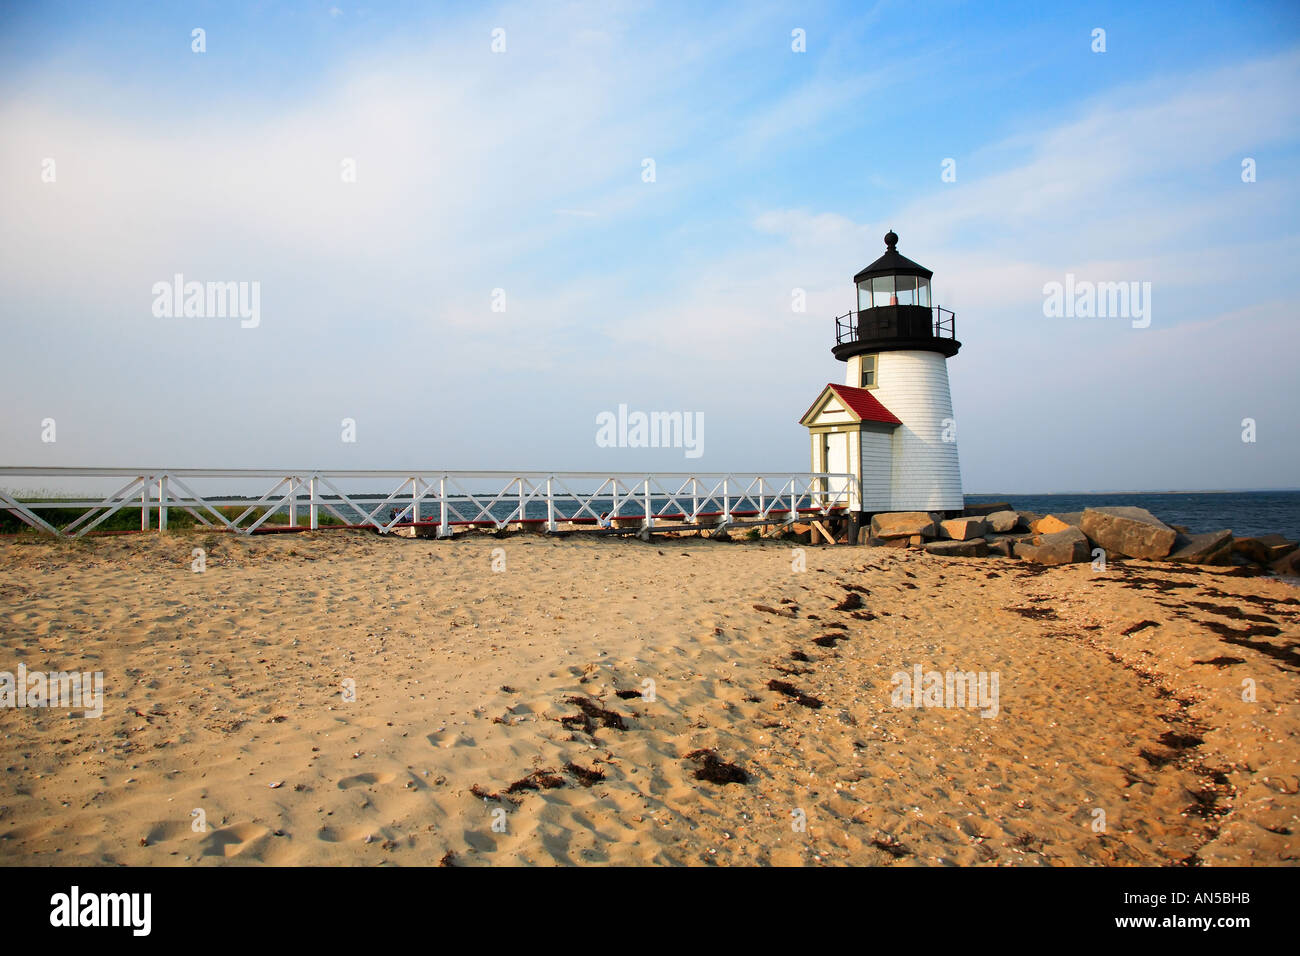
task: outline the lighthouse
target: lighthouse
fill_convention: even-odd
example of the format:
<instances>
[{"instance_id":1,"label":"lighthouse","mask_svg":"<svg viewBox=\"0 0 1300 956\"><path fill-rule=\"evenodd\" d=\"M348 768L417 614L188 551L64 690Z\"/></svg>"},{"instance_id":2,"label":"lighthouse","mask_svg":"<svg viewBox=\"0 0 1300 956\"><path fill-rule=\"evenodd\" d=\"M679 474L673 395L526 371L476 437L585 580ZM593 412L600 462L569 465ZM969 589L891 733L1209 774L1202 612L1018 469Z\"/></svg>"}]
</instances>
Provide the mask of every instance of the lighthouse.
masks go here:
<instances>
[{"instance_id":1,"label":"lighthouse","mask_svg":"<svg viewBox=\"0 0 1300 956\"><path fill-rule=\"evenodd\" d=\"M955 336L955 314L932 303L931 271L897 252L898 237L892 230L884 237L886 253L854 276L857 309L836 318L835 358L847 364L844 385L827 384L799 422L810 431L812 472L851 473L851 509L866 514L894 511L960 512L964 507L956 440L956 429L946 363L961 347Z\"/></svg>"}]
</instances>

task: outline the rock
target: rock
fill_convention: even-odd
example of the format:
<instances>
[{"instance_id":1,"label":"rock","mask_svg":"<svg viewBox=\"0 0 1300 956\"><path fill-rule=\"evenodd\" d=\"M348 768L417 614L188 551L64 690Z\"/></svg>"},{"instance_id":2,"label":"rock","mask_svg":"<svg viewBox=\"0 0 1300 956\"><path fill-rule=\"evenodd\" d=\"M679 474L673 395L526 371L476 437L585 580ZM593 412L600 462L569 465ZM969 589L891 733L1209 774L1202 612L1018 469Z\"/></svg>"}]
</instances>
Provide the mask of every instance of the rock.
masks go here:
<instances>
[{"instance_id":1,"label":"rock","mask_svg":"<svg viewBox=\"0 0 1300 956\"><path fill-rule=\"evenodd\" d=\"M983 519L972 517L962 517L941 521L941 537L958 541L965 541L983 537L988 531L988 525Z\"/></svg>"},{"instance_id":2,"label":"rock","mask_svg":"<svg viewBox=\"0 0 1300 956\"><path fill-rule=\"evenodd\" d=\"M1019 522L1017 528L1022 531L1028 532L1032 531L1032 524L1044 516L1037 513L1025 511L1018 512Z\"/></svg>"},{"instance_id":3,"label":"rock","mask_svg":"<svg viewBox=\"0 0 1300 956\"><path fill-rule=\"evenodd\" d=\"M927 512L895 512L874 515L871 522L871 536L878 538L894 538L920 536L927 538L938 538L939 530L934 518Z\"/></svg>"},{"instance_id":4,"label":"rock","mask_svg":"<svg viewBox=\"0 0 1300 956\"><path fill-rule=\"evenodd\" d=\"M1158 559L1166 557L1173 548L1177 533L1145 509L1133 507L1086 508L1081 521L1081 530L1090 539L1108 552L1135 558Z\"/></svg>"},{"instance_id":5,"label":"rock","mask_svg":"<svg viewBox=\"0 0 1300 956\"><path fill-rule=\"evenodd\" d=\"M1014 548L1015 542L1010 540L1009 536L1002 536L995 538L985 538L989 553L1010 558L1015 556Z\"/></svg>"},{"instance_id":6,"label":"rock","mask_svg":"<svg viewBox=\"0 0 1300 956\"><path fill-rule=\"evenodd\" d=\"M1014 547L1016 556L1044 565L1056 565L1082 562L1090 559L1090 550L1088 538L1079 529L1071 527L1065 530L1053 533L1037 535L1030 540L1017 543Z\"/></svg>"},{"instance_id":7,"label":"rock","mask_svg":"<svg viewBox=\"0 0 1300 956\"><path fill-rule=\"evenodd\" d=\"M909 538L885 538L868 537L867 544L874 547L881 547L906 548L909 544Z\"/></svg>"},{"instance_id":8,"label":"rock","mask_svg":"<svg viewBox=\"0 0 1300 956\"><path fill-rule=\"evenodd\" d=\"M931 541L923 547L929 553L942 556L957 557L982 557L987 555L989 551L987 542L982 537L964 540L960 539L953 540Z\"/></svg>"},{"instance_id":9,"label":"rock","mask_svg":"<svg viewBox=\"0 0 1300 956\"><path fill-rule=\"evenodd\" d=\"M1230 557L1233 550L1233 538L1230 529L1196 535L1178 534L1173 548L1167 560L1200 564L1230 564Z\"/></svg>"},{"instance_id":10,"label":"rock","mask_svg":"<svg viewBox=\"0 0 1300 956\"><path fill-rule=\"evenodd\" d=\"M1008 510L991 513L985 517L991 531L1000 533L1013 532L1019 521L1019 516L1016 511Z\"/></svg>"},{"instance_id":11,"label":"rock","mask_svg":"<svg viewBox=\"0 0 1300 956\"><path fill-rule=\"evenodd\" d=\"M1053 515L1048 515L1033 522L1030 529L1036 534L1049 534L1067 530L1072 526Z\"/></svg>"},{"instance_id":12,"label":"rock","mask_svg":"<svg viewBox=\"0 0 1300 956\"><path fill-rule=\"evenodd\" d=\"M1289 577L1300 578L1300 550L1293 550L1270 564L1270 567L1275 573Z\"/></svg>"},{"instance_id":13,"label":"rock","mask_svg":"<svg viewBox=\"0 0 1300 956\"><path fill-rule=\"evenodd\" d=\"M1015 532L1011 533L1003 534L990 533L985 537L991 544L996 541L1008 541L1013 544L1023 541L1030 541L1036 536L1031 533L1023 532Z\"/></svg>"},{"instance_id":14,"label":"rock","mask_svg":"<svg viewBox=\"0 0 1300 956\"><path fill-rule=\"evenodd\" d=\"M972 517L986 517L992 514L1007 511L1013 511L1012 506L1006 502L971 505L967 506L964 510L964 515Z\"/></svg>"},{"instance_id":15,"label":"rock","mask_svg":"<svg viewBox=\"0 0 1300 956\"><path fill-rule=\"evenodd\" d=\"M1297 550L1297 544L1278 534L1239 538L1233 544L1233 551L1244 556L1249 560L1259 564L1271 564Z\"/></svg>"},{"instance_id":16,"label":"rock","mask_svg":"<svg viewBox=\"0 0 1300 956\"><path fill-rule=\"evenodd\" d=\"M1055 533L1072 527L1079 527L1083 512L1075 512L1071 513L1063 512L1058 514L1050 514L1033 522L1031 529L1034 533L1043 534Z\"/></svg>"}]
</instances>

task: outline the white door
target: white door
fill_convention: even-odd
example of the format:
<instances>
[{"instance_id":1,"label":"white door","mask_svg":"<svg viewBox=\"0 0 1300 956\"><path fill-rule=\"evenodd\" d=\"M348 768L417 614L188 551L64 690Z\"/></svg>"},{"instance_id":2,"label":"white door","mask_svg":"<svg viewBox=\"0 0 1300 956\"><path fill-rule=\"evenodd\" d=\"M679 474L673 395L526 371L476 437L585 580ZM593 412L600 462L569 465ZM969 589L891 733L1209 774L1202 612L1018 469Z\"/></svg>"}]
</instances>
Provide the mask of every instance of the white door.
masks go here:
<instances>
[{"instance_id":1,"label":"white door","mask_svg":"<svg viewBox=\"0 0 1300 956\"><path fill-rule=\"evenodd\" d=\"M825 434L823 447L824 451L825 471L832 473L850 473L849 444L849 434L845 432L833 432ZM829 504L838 504L848 508L848 478L833 478L827 480L827 490L829 494Z\"/></svg>"}]
</instances>

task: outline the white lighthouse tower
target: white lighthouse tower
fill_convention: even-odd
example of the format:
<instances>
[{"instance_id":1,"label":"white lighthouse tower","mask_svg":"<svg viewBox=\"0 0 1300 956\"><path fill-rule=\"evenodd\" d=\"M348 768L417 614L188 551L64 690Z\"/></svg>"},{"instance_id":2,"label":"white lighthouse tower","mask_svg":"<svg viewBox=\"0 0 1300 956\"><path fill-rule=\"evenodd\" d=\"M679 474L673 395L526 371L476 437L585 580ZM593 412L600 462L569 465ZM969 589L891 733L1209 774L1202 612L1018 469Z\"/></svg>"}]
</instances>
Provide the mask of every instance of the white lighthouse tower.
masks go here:
<instances>
[{"instance_id":1,"label":"white lighthouse tower","mask_svg":"<svg viewBox=\"0 0 1300 956\"><path fill-rule=\"evenodd\" d=\"M931 304L931 271L897 253L898 236L891 230L885 237L886 253L854 276L858 309L836 319L835 358L848 363L845 385L828 384L799 422L810 429L813 471L852 473L860 511L865 514L892 511L958 512L964 509L953 410L945 361L958 352L954 313Z\"/></svg>"}]
</instances>

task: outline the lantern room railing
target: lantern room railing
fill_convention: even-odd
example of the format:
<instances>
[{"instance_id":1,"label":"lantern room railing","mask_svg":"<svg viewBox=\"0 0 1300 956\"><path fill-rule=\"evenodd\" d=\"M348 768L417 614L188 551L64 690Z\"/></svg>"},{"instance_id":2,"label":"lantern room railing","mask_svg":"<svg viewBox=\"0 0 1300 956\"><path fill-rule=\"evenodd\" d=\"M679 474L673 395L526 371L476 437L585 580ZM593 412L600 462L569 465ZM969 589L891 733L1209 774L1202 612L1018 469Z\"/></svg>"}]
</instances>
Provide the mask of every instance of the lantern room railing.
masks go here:
<instances>
[{"instance_id":1,"label":"lantern room railing","mask_svg":"<svg viewBox=\"0 0 1300 956\"><path fill-rule=\"evenodd\" d=\"M836 345L842 345L856 341L880 338L916 338L925 336L917 334L916 322L911 322L910 332L906 327L909 323L905 314L900 315L900 308L912 313L928 307L920 306L896 306L849 312L836 318ZM941 307L929 307L931 318L928 336L934 338L955 339L955 313Z\"/></svg>"}]
</instances>

